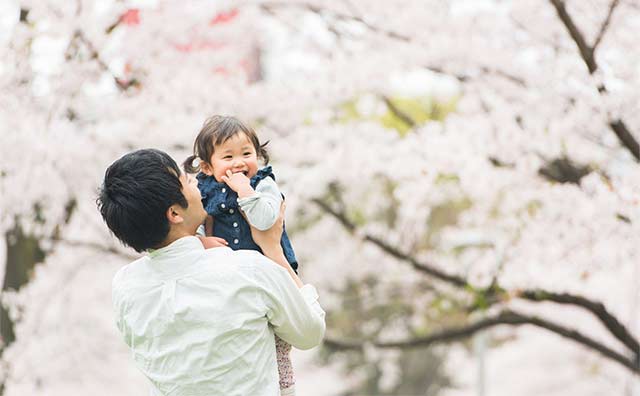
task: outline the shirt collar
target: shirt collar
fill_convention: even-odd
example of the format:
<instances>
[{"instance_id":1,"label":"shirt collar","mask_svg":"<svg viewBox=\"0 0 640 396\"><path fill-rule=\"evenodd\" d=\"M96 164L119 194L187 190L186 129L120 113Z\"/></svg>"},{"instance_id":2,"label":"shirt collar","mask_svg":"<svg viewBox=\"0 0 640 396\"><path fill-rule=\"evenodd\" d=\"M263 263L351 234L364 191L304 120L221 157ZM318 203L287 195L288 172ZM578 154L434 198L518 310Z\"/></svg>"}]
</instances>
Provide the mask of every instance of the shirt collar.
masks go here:
<instances>
[{"instance_id":1,"label":"shirt collar","mask_svg":"<svg viewBox=\"0 0 640 396\"><path fill-rule=\"evenodd\" d=\"M192 252L196 250L204 250L204 247L198 238L194 236L187 236L178 239L163 248L157 249L149 249L149 257L155 260L158 259L168 259L180 256L187 252Z\"/></svg>"},{"instance_id":2,"label":"shirt collar","mask_svg":"<svg viewBox=\"0 0 640 396\"><path fill-rule=\"evenodd\" d=\"M194 236L187 236L181 238L162 248L149 251L147 265L149 270L162 278L173 278L176 276L191 272L198 259L204 254L204 247L198 238Z\"/></svg>"},{"instance_id":3,"label":"shirt collar","mask_svg":"<svg viewBox=\"0 0 640 396\"><path fill-rule=\"evenodd\" d=\"M170 244L160 249L150 250L146 260L141 265L146 269L144 273L154 279L159 279L165 281L172 279L177 279L195 273L202 271L203 265L201 260L204 254L208 252L209 258L217 257L214 261L224 260L224 256L234 251L229 248L223 246L206 250L198 238L194 236L187 236L176 240Z\"/></svg>"}]
</instances>

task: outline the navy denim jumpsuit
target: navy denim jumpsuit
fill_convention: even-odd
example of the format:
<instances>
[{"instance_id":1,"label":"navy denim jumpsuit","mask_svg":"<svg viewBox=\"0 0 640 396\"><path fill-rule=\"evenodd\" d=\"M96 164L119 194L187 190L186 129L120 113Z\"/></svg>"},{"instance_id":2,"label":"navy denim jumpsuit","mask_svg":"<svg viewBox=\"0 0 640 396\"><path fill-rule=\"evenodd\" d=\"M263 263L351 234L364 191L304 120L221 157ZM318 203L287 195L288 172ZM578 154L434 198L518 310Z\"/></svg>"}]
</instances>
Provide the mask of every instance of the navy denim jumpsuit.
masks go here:
<instances>
[{"instance_id":1,"label":"navy denim jumpsuit","mask_svg":"<svg viewBox=\"0 0 640 396\"><path fill-rule=\"evenodd\" d=\"M252 238L249 225L242 215L237 201L238 197L237 193L230 188L224 183L218 183L214 177L199 172L197 176L199 189L201 193L203 206L207 213L214 218L213 235L224 239L229 243L229 247L235 250L245 249L258 251L262 254L262 251ZM293 269L297 272L298 264L284 225L281 240L281 245L286 258ZM250 179L250 184L254 190L263 178L270 177L275 180L271 165L259 170L255 176Z\"/></svg>"}]
</instances>

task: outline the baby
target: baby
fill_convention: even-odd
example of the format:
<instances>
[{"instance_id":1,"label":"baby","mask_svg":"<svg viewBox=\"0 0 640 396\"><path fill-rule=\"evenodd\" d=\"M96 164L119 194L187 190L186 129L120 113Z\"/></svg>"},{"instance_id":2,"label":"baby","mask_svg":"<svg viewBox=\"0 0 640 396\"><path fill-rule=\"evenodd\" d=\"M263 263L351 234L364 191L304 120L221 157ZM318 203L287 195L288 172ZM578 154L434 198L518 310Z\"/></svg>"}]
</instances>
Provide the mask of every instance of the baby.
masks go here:
<instances>
[{"instance_id":1,"label":"baby","mask_svg":"<svg viewBox=\"0 0 640 396\"><path fill-rule=\"evenodd\" d=\"M216 115L206 120L194 143L193 154L184 163L185 170L190 173L201 172L197 175L198 187L202 196L202 203L209 216L198 233L216 237L223 244L235 250L248 249L262 252L252 238L249 224L260 230L267 230L273 226L279 215L283 197L275 181L271 166L267 166L269 157L265 147L268 142L261 145L255 131L234 117ZM281 395L295 395L295 381L289 355L291 346L276 336L276 349ZM293 269L297 270L298 264L286 231L283 229L281 243L286 259ZM264 168L258 169L258 159L264 163ZM196 159L200 160L196 166L192 165Z\"/></svg>"}]
</instances>

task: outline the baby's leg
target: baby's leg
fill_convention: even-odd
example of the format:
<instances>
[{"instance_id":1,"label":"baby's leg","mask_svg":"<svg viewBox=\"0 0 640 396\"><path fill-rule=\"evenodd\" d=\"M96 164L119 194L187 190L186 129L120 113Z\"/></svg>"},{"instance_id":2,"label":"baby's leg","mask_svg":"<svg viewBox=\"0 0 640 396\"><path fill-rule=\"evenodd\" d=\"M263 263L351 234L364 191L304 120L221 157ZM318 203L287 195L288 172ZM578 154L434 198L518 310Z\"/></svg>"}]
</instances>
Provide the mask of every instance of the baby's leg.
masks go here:
<instances>
[{"instance_id":1,"label":"baby's leg","mask_svg":"<svg viewBox=\"0 0 640 396\"><path fill-rule=\"evenodd\" d=\"M291 345L281 339L276 334L275 338L276 342L276 347L277 363L279 375L279 383L281 391L281 395L295 395L295 388L294 390L295 381L292 364L290 357Z\"/></svg>"}]
</instances>

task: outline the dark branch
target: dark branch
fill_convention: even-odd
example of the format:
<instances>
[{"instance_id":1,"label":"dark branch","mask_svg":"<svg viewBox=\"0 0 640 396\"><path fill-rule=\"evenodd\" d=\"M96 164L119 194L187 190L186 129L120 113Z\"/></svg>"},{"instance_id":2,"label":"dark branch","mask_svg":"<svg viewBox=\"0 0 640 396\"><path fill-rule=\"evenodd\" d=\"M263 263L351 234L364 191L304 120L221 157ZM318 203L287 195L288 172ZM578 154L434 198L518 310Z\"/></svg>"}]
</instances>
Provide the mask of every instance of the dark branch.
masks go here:
<instances>
[{"instance_id":1,"label":"dark branch","mask_svg":"<svg viewBox=\"0 0 640 396\"><path fill-rule=\"evenodd\" d=\"M480 74L475 75L460 73L453 73L437 66L431 65L425 65L424 68L432 72L445 75L450 76L462 83L478 78L478 76L496 76L504 79L521 87L526 87L527 85L523 79L498 69L493 69L486 66L479 67Z\"/></svg>"},{"instance_id":2,"label":"dark branch","mask_svg":"<svg viewBox=\"0 0 640 396\"><path fill-rule=\"evenodd\" d=\"M140 258L140 255L137 255L125 252L115 247L111 246L106 246L102 244L95 242L83 241L71 240L59 238L53 238L50 240L56 244L61 244L73 247L89 248L101 252L111 254L124 258L128 260L134 260Z\"/></svg>"},{"instance_id":3,"label":"dark branch","mask_svg":"<svg viewBox=\"0 0 640 396\"><path fill-rule=\"evenodd\" d=\"M625 124L622 120L618 119L609 123L609 125L616 135L620 141L629 151L633 155L636 160L640 161L640 145L628 129Z\"/></svg>"},{"instance_id":4,"label":"dark branch","mask_svg":"<svg viewBox=\"0 0 640 396\"><path fill-rule=\"evenodd\" d=\"M591 349L596 350L604 356L619 363L637 375L640 375L640 366L639 362L615 351L593 339L584 335L577 331L534 316L528 316L507 310L496 316L483 319L466 326L438 331L428 336L398 341L389 342L377 341L370 342L371 345L380 348L393 348L404 349L429 346L434 344L451 342L470 337L477 332L499 325L505 325L516 326L528 324L543 328ZM324 342L325 346L340 350L362 350L366 343L358 341L332 339L328 336Z\"/></svg>"},{"instance_id":5,"label":"dark branch","mask_svg":"<svg viewBox=\"0 0 640 396\"><path fill-rule=\"evenodd\" d=\"M586 42L583 35L579 30L568 13L563 0L549 0L555 8L559 17L567 29L571 37L578 47L581 56L588 68L590 74L593 74L598 68L595 58L595 49L601 40L600 33L593 47L589 47ZM632 154L637 161L640 161L640 145L628 129L623 120L619 119L609 123L610 127L614 132L623 146ZM613 11L616 7L618 2L614 1L610 6L609 13L601 29L601 35L604 35ZM598 89L600 93L605 93L607 88L603 85L599 85Z\"/></svg>"},{"instance_id":6,"label":"dark branch","mask_svg":"<svg viewBox=\"0 0 640 396\"><path fill-rule=\"evenodd\" d=\"M619 0L613 0L610 5L607 16L600 29L592 46L592 52L596 53L595 52L597 48L602 40L610 24L614 10L616 9L619 3Z\"/></svg>"},{"instance_id":7,"label":"dark branch","mask_svg":"<svg viewBox=\"0 0 640 396\"><path fill-rule=\"evenodd\" d=\"M398 118L409 127L411 128L415 127L416 123L410 116L400 109L386 96L382 95L381 98L384 102L391 113Z\"/></svg>"},{"instance_id":8,"label":"dark branch","mask_svg":"<svg viewBox=\"0 0 640 396\"><path fill-rule=\"evenodd\" d=\"M90 53L91 59L95 60L99 67L104 71L109 72L112 76L116 84L120 91L126 91L129 87L137 85L138 81L134 79L125 82L121 80L115 76L111 72L108 66L102 59L98 51L93 44L84 34L81 30L76 30L72 39L72 43L76 39L83 43Z\"/></svg>"},{"instance_id":9,"label":"dark branch","mask_svg":"<svg viewBox=\"0 0 640 396\"><path fill-rule=\"evenodd\" d=\"M515 164L510 162L506 162L494 156L489 156L488 159L491 164L496 167L510 168L514 168Z\"/></svg>"},{"instance_id":10,"label":"dark branch","mask_svg":"<svg viewBox=\"0 0 640 396\"><path fill-rule=\"evenodd\" d=\"M340 13L318 7L314 5L302 3L295 4L278 2L269 2L260 5L261 9L272 15L275 15L274 8L296 7L308 10L323 17L323 15L329 15L338 20L345 21L354 21L363 24L369 31L387 36L389 38L404 42L411 42L414 38L396 32L378 27L366 21L362 17ZM484 74L495 75L506 79L520 86L525 87L527 83L522 79L500 70L494 69L484 66L479 69ZM472 78L469 74L453 74L439 67L427 65L423 68L437 73L451 76L462 82L466 81ZM337 28L330 26L328 22L328 29L337 36L339 36Z\"/></svg>"},{"instance_id":11,"label":"dark branch","mask_svg":"<svg viewBox=\"0 0 640 396\"><path fill-rule=\"evenodd\" d=\"M324 15L329 15L332 17L342 21L353 21L361 23L364 26L370 31L388 36L388 37L402 41L407 42L411 41L411 37L389 30L377 27L369 23L362 18L357 16L345 14L325 9L311 4L303 3L294 3L296 4L280 2L269 2L260 4L260 8L267 11L271 11L275 8L286 7L296 7L304 9L319 15L319 16L324 17Z\"/></svg>"},{"instance_id":12,"label":"dark branch","mask_svg":"<svg viewBox=\"0 0 640 396\"><path fill-rule=\"evenodd\" d=\"M567 11L563 0L550 0L552 4L555 8L559 17L567 29L571 37L578 47L582 58L586 64L589 70L589 73L592 74L596 71L598 67L595 61L593 49L589 47L581 31L580 31Z\"/></svg>"},{"instance_id":13,"label":"dark branch","mask_svg":"<svg viewBox=\"0 0 640 396\"><path fill-rule=\"evenodd\" d=\"M518 297L532 301L548 301L557 303L577 306L587 310L593 314L601 321L611 334L626 346L640 359L639 343L630 333L613 315L608 312L602 303L589 300L583 297L566 294L554 293L542 290L526 290L518 294ZM464 278L454 275L445 274L431 265L420 262L409 254L402 252L397 248L388 244L380 239L364 233L363 239L377 246L386 253L399 260L410 263L414 269L461 288L468 288L469 284ZM357 230L356 225L349 220L345 213L334 210L330 205L319 199L314 199L313 202L340 222L350 233L355 234ZM492 305L503 300L505 291L496 285L494 287L487 289L484 297L485 305Z\"/></svg>"},{"instance_id":14,"label":"dark branch","mask_svg":"<svg viewBox=\"0 0 640 396\"><path fill-rule=\"evenodd\" d=\"M539 169L538 174L553 182L566 183L572 183L579 185L581 179L592 171L591 166L579 164L567 157L561 157L550 160L545 160L545 164Z\"/></svg>"},{"instance_id":15,"label":"dark branch","mask_svg":"<svg viewBox=\"0 0 640 396\"><path fill-rule=\"evenodd\" d=\"M513 83L522 87L526 87L526 82L521 78L508 73L501 70L488 68L490 67L482 66L481 71L486 74L499 76Z\"/></svg>"},{"instance_id":16,"label":"dark branch","mask_svg":"<svg viewBox=\"0 0 640 396\"><path fill-rule=\"evenodd\" d=\"M468 283L464 278L454 275L447 274L428 264L421 263L409 254L402 252L397 248L388 244L379 238L368 234L364 234L363 239L375 245L394 258L410 263L414 269L434 277L441 280L462 288L466 287ZM356 225L351 222L344 213L336 211L329 205L321 199L312 199L312 201L324 211L332 216L342 224L346 230L353 234L357 231Z\"/></svg>"},{"instance_id":17,"label":"dark branch","mask_svg":"<svg viewBox=\"0 0 640 396\"><path fill-rule=\"evenodd\" d=\"M541 290L526 290L518 294L521 298L532 301L548 301L560 304L567 304L582 307L595 315L608 330L637 356L640 356L640 343L634 338L623 324L618 321L616 317L611 314L602 303L589 300L583 297L564 293L553 293Z\"/></svg>"},{"instance_id":18,"label":"dark branch","mask_svg":"<svg viewBox=\"0 0 640 396\"><path fill-rule=\"evenodd\" d=\"M637 356L630 358L619 353L613 350L593 339L575 330L561 326L549 321L535 317L531 317L514 314L520 316L521 322L516 324L529 324L546 329L568 339L576 342L599 352L604 356L621 364L630 370L636 375L640 375L640 365Z\"/></svg>"}]
</instances>

